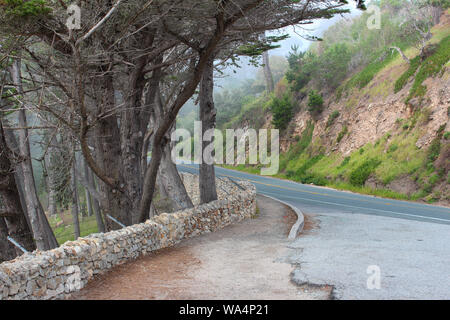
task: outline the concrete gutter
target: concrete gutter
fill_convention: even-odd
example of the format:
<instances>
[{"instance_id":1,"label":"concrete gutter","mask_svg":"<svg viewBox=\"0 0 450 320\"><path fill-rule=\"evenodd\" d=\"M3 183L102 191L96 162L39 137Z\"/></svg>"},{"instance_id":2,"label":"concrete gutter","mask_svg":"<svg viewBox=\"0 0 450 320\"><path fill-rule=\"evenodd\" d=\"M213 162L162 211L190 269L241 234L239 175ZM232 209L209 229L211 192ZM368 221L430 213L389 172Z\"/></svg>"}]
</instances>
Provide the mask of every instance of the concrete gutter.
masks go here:
<instances>
[{"instance_id":1,"label":"concrete gutter","mask_svg":"<svg viewBox=\"0 0 450 320\"><path fill-rule=\"evenodd\" d=\"M257 194L271 199L275 201L279 202L287 206L293 210L296 214L297 216L297 220L295 224L292 227L288 236L289 241L290 240L294 240L302 231L304 227L304 217L303 213L299 209L292 205L276 198L260 193Z\"/></svg>"}]
</instances>

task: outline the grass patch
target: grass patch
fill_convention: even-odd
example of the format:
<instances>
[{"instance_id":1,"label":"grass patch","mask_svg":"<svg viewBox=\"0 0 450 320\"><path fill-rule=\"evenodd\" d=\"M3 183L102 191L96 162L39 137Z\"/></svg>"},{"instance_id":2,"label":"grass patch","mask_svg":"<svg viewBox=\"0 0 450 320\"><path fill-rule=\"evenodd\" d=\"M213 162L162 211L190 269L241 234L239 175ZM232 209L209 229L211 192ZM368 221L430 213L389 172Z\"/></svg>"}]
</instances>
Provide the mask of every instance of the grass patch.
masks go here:
<instances>
[{"instance_id":1,"label":"grass patch","mask_svg":"<svg viewBox=\"0 0 450 320\"><path fill-rule=\"evenodd\" d=\"M420 56L419 55L414 58L410 60L410 64L408 70L403 73L400 77L395 83L394 88L394 92L396 93L400 91L405 85L409 79L411 77L415 74L419 66L420 66L421 60Z\"/></svg>"},{"instance_id":2,"label":"grass patch","mask_svg":"<svg viewBox=\"0 0 450 320\"><path fill-rule=\"evenodd\" d=\"M331 126L334 122L336 118L337 119L339 117L340 113L338 110L333 111L331 114L330 114L328 119L327 122L326 126L327 128Z\"/></svg>"},{"instance_id":3,"label":"grass patch","mask_svg":"<svg viewBox=\"0 0 450 320\"><path fill-rule=\"evenodd\" d=\"M60 216L52 217L49 220L50 225L53 230L59 245L61 245L68 241L74 241L74 229L70 213L63 213L63 221ZM80 233L81 237L83 237L98 232L97 222L94 215L89 217L80 217ZM62 221L66 222L57 228L56 225Z\"/></svg>"},{"instance_id":4,"label":"grass patch","mask_svg":"<svg viewBox=\"0 0 450 320\"><path fill-rule=\"evenodd\" d=\"M434 53L426 59L421 65L419 70L416 75L415 79L407 99L406 102L407 102L414 97L421 97L425 95L426 91L426 86L423 85L423 82L428 78L434 76L440 72L445 65L450 59L450 36L447 36L439 42L438 47Z\"/></svg>"},{"instance_id":5,"label":"grass patch","mask_svg":"<svg viewBox=\"0 0 450 320\"><path fill-rule=\"evenodd\" d=\"M379 72L397 57L398 53L390 51L383 50L373 62L368 65L362 70L356 74L347 82L342 90L346 90L354 88L358 88L361 89L365 87L369 83L370 83L377 73ZM382 57L383 53L385 55L383 59ZM339 94L342 95L342 92Z\"/></svg>"},{"instance_id":6,"label":"grass patch","mask_svg":"<svg viewBox=\"0 0 450 320\"><path fill-rule=\"evenodd\" d=\"M370 174L372 174L378 165L380 165L381 161L377 159L369 159L353 170L350 175L350 183L355 186L363 186L368 178L369 178Z\"/></svg>"},{"instance_id":7,"label":"grass patch","mask_svg":"<svg viewBox=\"0 0 450 320\"><path fill-rule=\"evenodd\" d=\"M339 143L348 132L348 128L345 124L344 126L341 131L341 133L340 131L337 137L337 143Z\"/></svg>"}]
</instances>

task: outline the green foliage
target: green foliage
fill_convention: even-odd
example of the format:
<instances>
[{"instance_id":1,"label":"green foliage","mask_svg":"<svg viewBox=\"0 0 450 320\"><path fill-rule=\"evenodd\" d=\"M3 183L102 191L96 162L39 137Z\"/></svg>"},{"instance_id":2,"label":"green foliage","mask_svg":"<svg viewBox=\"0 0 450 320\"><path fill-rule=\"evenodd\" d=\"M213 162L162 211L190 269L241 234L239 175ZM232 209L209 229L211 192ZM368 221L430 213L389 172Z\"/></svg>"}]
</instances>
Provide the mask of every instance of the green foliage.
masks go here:
<instances>
[{"instance_id":1,"label":"green foliage","mask_svg":"<svg viewBox=\"0 0 450 320\"><path fill-rule=\"evenodd\" d=\"M450 132L445 132L443 136L444 139L446 140L450 140Z\"/></svg>"},{"instance_id":2,"label":"green foliage","mask_svg":"<svg viewBox=\"0 0 450 320\"><path fill-rule=\"evenodd\" d=\"M441 149L440 137L438 135L432 142L429 148L428 147L427 158L429 163L431 163L433 162L439 157Z\"/></svg>"},{"instance_id":3,"label":"green foliage","mask_svg":"<svg viewBox=\"0 0 450 320\"><path fill-rule=\"evenodd\" d=\"M437 74L441 71L443 67L450 59L450 36L446 36L439 44L438 47L434 53L425 59L421 65L419 70L416 75L413 85L411 89L408 97L406 101L407 102L414 97L419 97L424 96L426 92L426 87L422 84L426 79Z\"/></svg>"},{"instance_id":4,"label":"green foliage","mask_svg":"<svg viewBox=\"0 0 450 320\"><path fill-rule=\"evenodd\" d=\"M318 114L322 112L323 110L323 99L322 95L321 95L314 90L312 90L309 92L308 99L308 110L309 112Z\"/></svg>"},{"instance_id":5,"label":"green foliage","mask_svg":"<svg viewBox=\"0 0 450 320\"><path fill-rule=\"evenodd\" d=\"M348 157L345 157L341 164L340 164L338 168L342 168L346 166L350 161L351 157L350 156L346 156Z\"/></svg>"},{"instance_id":6,"label":"green foliage","mask_svg":"<svg viewBox=\"0 0 450 320\"><path fill-rule=\"evenodd\" d=\"M336 118L337 119L339 117L340 113L338 110L333 111L331 114L330 114L328 119L327 122L326 126L327 128L331 126L334 122Z\"/></svg>"},{"instance_id":7,"label":"green foliage","mask_svg":"<svg viewBox=\"0 0 450 320\"><path fill-rule=\"evenodd\" d=\"M344 125L341 131L338 135L337 139L337 143L339 143L348 132L348 127L345 125Z\"/></svg>"},{"instance_id":8,"label":"green foliage","mask_svg":"<svg viewBox=\"0 0 450 320\"><path fill-rule=\"evenodd\" d=\"M251 57L258 57L266 51L273 49L279 48L280 45L275 44L286 39L290 36L286 34L279 36L269 36L265 38L265 41L261 41L259 40L254 42L250 42L246 44L239 47L237 54Z\"/></svg>"},{"instance_id":9,"label":"green foliage","mask_svg":"<svg viewBox=\"0 0 450 320\"><path fill-rule=\"evenodd\" d=\"M351 58L351 53L347 43L338 43L327 46L323 52L319 55L310 51L306 52L297 52L298 48L294 47L292 52L289 54L288 59L290 69L286 74L286 78L292 85L292 91L297 92L304 88L312 79L322 87L327 87L334 90L346 77L348 69L348 64Z\"/></svg>"},{"instance_id":10,"label":"green foliage","mask_svg":"<svg viewBox=\"0 0 450 320\"><path fill-rule=\"evenodd\" d=\"M289 161L299 158L306 149L311 143L314 129L314 123L309 120L306 127L302 133L297 143L291 146L288 152L282 155L281 154L280 169L283 170L286 168Z\"/></svg>"},{"instance_id":11,"label":"green foliage","mask_svg":"<svg viewBox=\"0 0 450 320\"><path fill-rule=\"evenodd\" d=\"M318 58L318 68L315 74L315 78L320 86L326 86L331 89L336 89L347 76L348 67L351 57L351 51L346 43L337 43L329 46L325 50Z\"/></svg>"},{"instance_id":12,"label":"green foliage","mask_svg":"<svg viewBox=\"0 0 450 320\"><path fill-rule=\"evenodd\" d=\"M396 151L398 149L398 145L394 143L390 145L388 149L388 153L392 153Z\"/></svg>"},{"instance_id":13,"label":"green foliage","mask_svg":"<svg viewBox=\"0 0 450 320\"><path fill-rule=\"evenodd\" d=\"M397 51L393 53L390 51L383 50L380 56L373 62L368 65L361 71L353 76L345 85L345 89L357 88L362 89L372 80L376 74L380 71L398 55Z\"/></svg>"},{"instance_id":14,"label":"green foliage","mask_svg":"<svg viewBox=\"0 0 450 320\"><path fill-rule=\"evenodd\" d=\"M273 98L270 107L270 109L273 115L272 123L277 129L281 130L285 130L292 118L293 114L293 106L290 100L289 95L285 94L281 99L276 97Z\"/></svg>"},{"instance_id":15,"label":"green foliage","mask_svg":"<svg viewBox=\"0 0 450 320\"><path fill-rule=\"evenodd\" d=\"M47 5L47 1L43 0L30 0L26 1L20 0L2 0L6 16L9 16L25 18L30 17L35 17L49 14L53 11ZM0 5L2 5L1 1Z\"/></svg>"},{"instance_id":16,"label":"green foliage","mask_svg":"<svg viewBox=\"0 0 450 320\"><path fill-rule=\"evenodd\" d=\"M394 92L396 93L400 91L405 85L410 77L414 75L421 63L421 59L419 55L414 58L410 60L410 64L409 67L400 77L395 83L394 88Z\"/></svg>"},{"instance_id":17,"label":"green foliage","mask_svg":"<svg viewBox=\"0 0 450 320\"><path fill-rule=\"evenodd\" d=\"M369 159L352 171L350 175L350 182L351 184L356 186L360 186L364 185L364 184L369 177L371 173L375 170L378 165L382 162L376 159Z\"/></svg>"}]
</instances>

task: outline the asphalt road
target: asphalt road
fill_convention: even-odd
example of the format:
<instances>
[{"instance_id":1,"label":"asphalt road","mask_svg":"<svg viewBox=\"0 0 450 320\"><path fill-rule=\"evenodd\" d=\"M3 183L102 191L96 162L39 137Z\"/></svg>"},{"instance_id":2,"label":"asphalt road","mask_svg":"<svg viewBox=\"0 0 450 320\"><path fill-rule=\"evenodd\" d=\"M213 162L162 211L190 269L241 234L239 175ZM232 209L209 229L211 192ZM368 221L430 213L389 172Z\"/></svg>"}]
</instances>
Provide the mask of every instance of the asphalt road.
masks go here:
<instances>
[{"instance_id":1,"label":"asphalt road","mask_svg":"<svg viewBox=\"0 0 450 320\"><path fill-rule=\"evenodd\" d=\"M423 204L419 203L395 200L363 195L316 186L302 184L294 182L266 176L261 176L233 170L216 167L216 177L227 177L236 180L247 180L255 184L259 194L268 195L277 199L284 201L297 207L304 212L313 213L321 213L325 211L332 213L366 214L371 215L411 220L450 225L450 208ZM179 163L178 167L180 171L198 173L198 165L193 164Z\"/></svg>"}]
</instances>

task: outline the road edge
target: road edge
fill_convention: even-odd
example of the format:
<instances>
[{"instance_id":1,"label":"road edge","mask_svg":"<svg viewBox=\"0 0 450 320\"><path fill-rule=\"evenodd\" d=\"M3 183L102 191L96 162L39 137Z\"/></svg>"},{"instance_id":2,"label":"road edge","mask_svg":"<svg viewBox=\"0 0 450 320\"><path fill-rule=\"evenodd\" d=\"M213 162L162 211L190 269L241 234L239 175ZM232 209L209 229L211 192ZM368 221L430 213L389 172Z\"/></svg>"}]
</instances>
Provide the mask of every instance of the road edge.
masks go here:
<instances>
[{"instance_id":1,"label":"road edge","mask_svg":"<svg viewBox=\"0 0 450 320\"><path fill-rule=\"evenodd\" d=\"M258 195L260 195L281 203L287 206L293 210L295 212L297 216L297 220L291 228L288 237L289 240L295 240L298 235L303 231L304 225L304 215L301 210L292 205L288 203L273 197L264 194L258 193Z\"/></svg>"}]
</instances>

